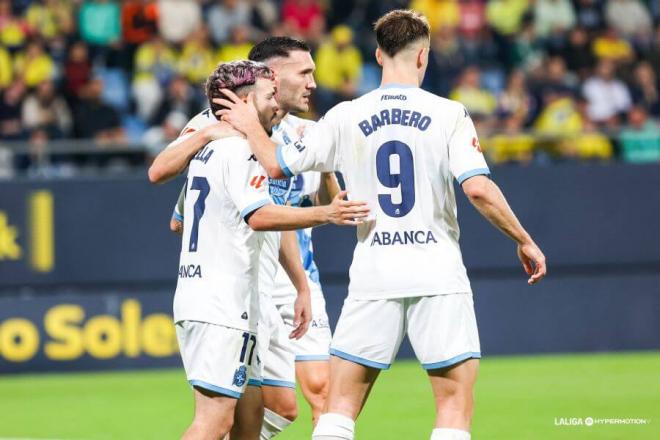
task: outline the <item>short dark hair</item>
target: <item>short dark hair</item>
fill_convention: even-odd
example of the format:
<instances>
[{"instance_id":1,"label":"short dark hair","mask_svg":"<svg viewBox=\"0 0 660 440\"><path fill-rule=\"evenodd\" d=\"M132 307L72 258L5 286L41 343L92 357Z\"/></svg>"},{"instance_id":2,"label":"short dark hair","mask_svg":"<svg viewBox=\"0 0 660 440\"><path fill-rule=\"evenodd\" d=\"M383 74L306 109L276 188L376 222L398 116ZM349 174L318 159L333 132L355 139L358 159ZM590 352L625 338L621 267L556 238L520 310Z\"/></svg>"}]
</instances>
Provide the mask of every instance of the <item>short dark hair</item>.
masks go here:
<instances>
[{"instance_id":1,"label":"short dark hair","mask_svg":"<svg viewBox=\"0 0 660 440\"><path fill-rule=\"evenodd\" d=\"M248 55L249 60L260 62L264 62L275 57L287 57L290 52L298 50L307 52L311 52L310 47L304 41L285 36L276 36L274 37L269 37L258 43L252 48Z\"/></svg>"},{"instance_id":2,"label":"short dark hair","mask_svg":"<svg viewBox=\"0 0 660 440\"><path fill-rule=\"evenodd\" d=\"M227 98L220 89L228 89L238 95L245 93L246 88L254 86L258 78L274 79L274 73L269 67L264 64L259 62L243 60L219 64L208 78L205 84L205 91L212 111L215 115L217 111L224 109L225 107L213 102L213 98Z\"/></svg>"},{"instance_id":3,"label":"short dark hair","mask_svg":"<svg viewBox=\"0 0 660 440\"><path fill-rule=\"evenodd\" d=\"M430 39L430 27L427 18L422 14L416 11L399 9L391 11L378 19L374 25L378 45L388 56L392 57L404 49L410 44L421 39Z\"/></svg>"}]
</instances>

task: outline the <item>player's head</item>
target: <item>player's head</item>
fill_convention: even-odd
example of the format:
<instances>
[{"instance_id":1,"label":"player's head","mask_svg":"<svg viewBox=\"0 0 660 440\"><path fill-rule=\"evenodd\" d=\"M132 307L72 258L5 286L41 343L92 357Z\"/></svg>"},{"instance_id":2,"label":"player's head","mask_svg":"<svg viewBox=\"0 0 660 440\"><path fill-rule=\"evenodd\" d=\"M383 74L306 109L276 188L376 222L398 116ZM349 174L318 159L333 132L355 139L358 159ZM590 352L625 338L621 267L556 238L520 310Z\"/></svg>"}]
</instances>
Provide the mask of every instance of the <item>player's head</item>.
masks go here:
<instances>
[{"instance_id":1,"label":"player's head","mask_svg":"<svg viewBox=\"0 0 660 440\"><path fill-rule=\"evenodd\" d=\"M271 132L278 110L278 104L275 97L276 89L274 78L274 72L265 64L252 61L237 61L219 64L206 81L205 90L212 110L214 114L225 107L213 102L213 98L226 98L220 89L229 89L239 97L246 100L249 93L253 92L253 104L257 110L260 121L265 130Z\"/></svg>"},{"instance_id":2,"label":"player's head","mask_svg":"<svg viewBox=\"0 0 660 440\"><path fill-rule=\"evenodd\" d=\"M313 75L316 66L311 56L311 48L303 41L289 37L284 36L280 37L269 37L254 46L247 57L251 60L266 63L276 74L278 94L277 99L281 109L284 113L293 112L305 112L309 110L310 95L316 87Z\"/></svg>"},{"instance_id":3,"label":"player's head","mask_svg":"<svg viewBox=\"0 0 660 440\"><path fill-rule=\"evenodd\" d=\"M376 51L377 62L386 69L394 65L408 69L416 69L420 84L423 78L428 62L428 55L430 44L430 26L425 16L417 12L409 10L394 10L379 18L374 26L378 47Z\"/></svg>"}]
</instances>

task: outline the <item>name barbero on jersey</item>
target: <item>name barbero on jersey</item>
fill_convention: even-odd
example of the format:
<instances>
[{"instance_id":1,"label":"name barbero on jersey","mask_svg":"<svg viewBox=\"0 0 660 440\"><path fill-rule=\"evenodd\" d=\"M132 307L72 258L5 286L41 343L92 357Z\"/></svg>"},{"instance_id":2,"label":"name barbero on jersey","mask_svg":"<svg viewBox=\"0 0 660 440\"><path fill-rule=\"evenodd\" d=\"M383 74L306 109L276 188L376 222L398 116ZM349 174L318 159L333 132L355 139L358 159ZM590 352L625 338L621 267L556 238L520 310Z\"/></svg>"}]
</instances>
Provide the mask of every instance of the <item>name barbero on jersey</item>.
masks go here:
<instances>
[{"instance_id":1,"label":"name barbero on jersey","mask_svg":"<svg viewBox=\"0 0 660 440\"><path fill-rule=\"evenodd\" d=\"M370 244L372 247L376 245L381 246L403 245L426 244L433 242L437 244L438 243L431 230L413 230L411 231L397 231L391 232L387 231L375 232Z\"/></svg>"},{"instance_id":2,"label":"name barbero on jersey","mask_svg":"<svg viewBox=\"0 0 660 440\"><path fill-rule=\"evenodd\" d=\"M368 119L361 121L358 125L361 130L366 137L377 131L379 127L390 125L399 125L417 128L421 131L426 131L432 121L431 117L416 111L408 110L403 110L396 108L382 110L378 113L374 114Z\"/></svg>"}]
</instances>

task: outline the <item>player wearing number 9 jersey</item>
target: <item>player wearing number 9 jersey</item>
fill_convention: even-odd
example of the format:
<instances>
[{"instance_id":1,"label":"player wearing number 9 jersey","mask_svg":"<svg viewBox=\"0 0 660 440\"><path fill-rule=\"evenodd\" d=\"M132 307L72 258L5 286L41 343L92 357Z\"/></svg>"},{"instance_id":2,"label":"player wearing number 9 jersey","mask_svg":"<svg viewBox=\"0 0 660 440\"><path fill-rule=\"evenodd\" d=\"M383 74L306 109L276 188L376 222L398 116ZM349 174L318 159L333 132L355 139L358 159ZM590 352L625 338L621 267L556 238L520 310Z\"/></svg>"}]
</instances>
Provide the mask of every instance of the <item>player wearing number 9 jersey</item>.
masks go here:
<instances>
[{"instance_id":1,"label":"player wearing number 9 jersey","mask_svg":"<svg viewBox=\"0 0 660 440\"><path fill-rule=\"evenodd\" d=\"M461 104L438 97L419 88L427 66L430 32L427 20L417 12L398 10L381 17L376 24L377 60L383 67L382 87L355 100L339 104L296 142L276 147L256 125L246 108L230 96L222 117L247 135L252 149L272 178L309 171L342 171L349 195L368 202L374 215L357 230L358 238L350 271L349 291L331 343L331 377L326 414L322 415L314 431L316 440L353 439L354 423L380 370L389 368L406 331L418 359L429 374L437 406L435 427L431 439L468 439L472 412L472 389L481 355L471 291L458 243L459 235L453 180L457 181L480 212L518 243L518 254L533 284L545 275L544 256L517 220L498 189L488 178L489 173L470 116Z\"/></svg>"}]
</instances>

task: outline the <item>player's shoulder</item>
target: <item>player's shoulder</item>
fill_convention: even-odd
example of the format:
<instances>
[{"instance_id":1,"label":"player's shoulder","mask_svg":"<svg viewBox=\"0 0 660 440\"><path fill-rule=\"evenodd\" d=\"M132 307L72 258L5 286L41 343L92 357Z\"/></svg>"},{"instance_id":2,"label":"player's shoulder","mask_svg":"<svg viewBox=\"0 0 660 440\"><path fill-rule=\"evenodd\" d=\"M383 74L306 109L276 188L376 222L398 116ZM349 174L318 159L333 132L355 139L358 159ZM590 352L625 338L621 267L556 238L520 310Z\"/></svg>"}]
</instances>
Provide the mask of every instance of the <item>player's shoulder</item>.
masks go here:
<instances>
[{"instance_id":1,"label":"player's shoulder","mask_svg":"<svg viewBox=\"0 0 660 440\"><path fill-rule=\"evenodd\" d=\"M285 117L283 121L292 127L307 126L312 125L316 123L316 121L309 119L303 118L289 113Z\"/></svg>"},{"instance_id":2,"label":"player's shoulder","mask_svg":"<svg viewBox=\"0 0 660 440\"><path fill-rule=\"evenodd\" d=\"M187 134L192 133L205 127L216 121L217 121L210 108L206 108L197 114L192 118L188 122L184 127L179 136L183 136Z\"/></svg>"}]
</instances>

